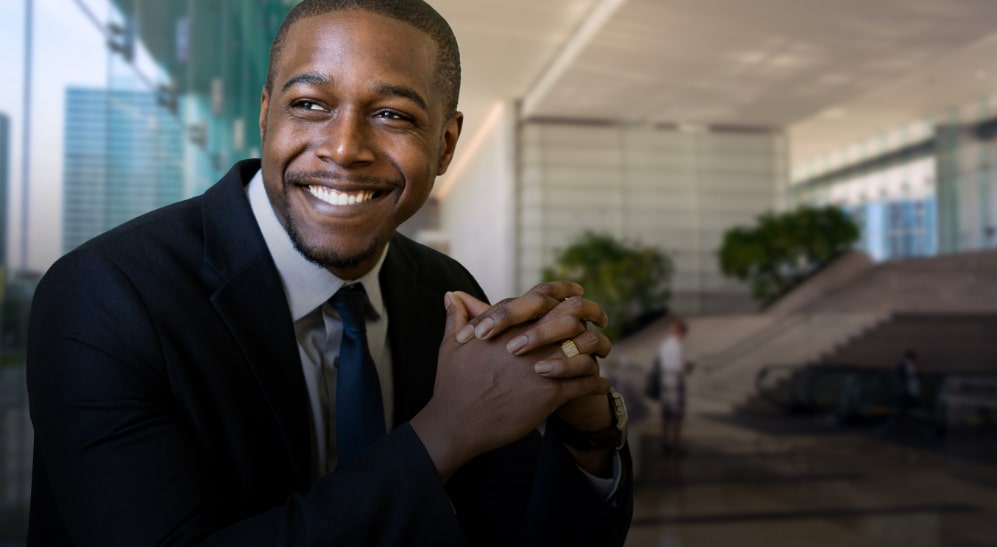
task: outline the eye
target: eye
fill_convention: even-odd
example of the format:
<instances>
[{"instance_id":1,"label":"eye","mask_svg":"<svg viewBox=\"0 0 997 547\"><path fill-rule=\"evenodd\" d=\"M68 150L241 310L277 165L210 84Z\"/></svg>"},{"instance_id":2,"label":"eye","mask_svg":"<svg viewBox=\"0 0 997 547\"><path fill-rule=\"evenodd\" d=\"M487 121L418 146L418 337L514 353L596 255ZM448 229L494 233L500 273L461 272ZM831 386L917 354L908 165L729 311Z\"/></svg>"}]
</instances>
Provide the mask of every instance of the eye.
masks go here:
<instances>
[{"instance_id":1,"label":"eye","mask_svg":"<svg viewBox=\"0 0 997 547\"><path fill-rule=\"evenodd\" d=\"M324 111L325 109L323 106L316 102L306 99L292 101L291 105L293 108L297 108L305 110L318 111Z\"/></svg>"},{"instance_id":2,"label":"eye","mask_svg":"<svg viewBox=\"0 0 997 547\"><path fill-rule=\"evenodd\" d=\"M400 121L408 122L412 122L413 120L411 117L392 110L381 110L376 112L374 116L377 118Z\"/></svg>"}]
</instances>

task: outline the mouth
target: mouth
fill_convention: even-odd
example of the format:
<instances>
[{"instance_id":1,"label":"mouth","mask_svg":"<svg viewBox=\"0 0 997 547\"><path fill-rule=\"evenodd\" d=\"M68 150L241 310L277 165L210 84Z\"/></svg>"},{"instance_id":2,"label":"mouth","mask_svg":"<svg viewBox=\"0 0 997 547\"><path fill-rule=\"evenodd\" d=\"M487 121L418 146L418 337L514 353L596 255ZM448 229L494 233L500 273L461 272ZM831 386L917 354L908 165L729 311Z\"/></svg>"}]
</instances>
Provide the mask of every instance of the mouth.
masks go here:
<instances>
[{"instance_id":1,"label":"mouth","mask_svg":"<svg viewBox=\"0 0 997 547\"><path fill-rule=\"evenodd\" d=\"M363 204L382 196L386 192L370 190L346 191L342 191L319 185L309 185L307 188L308 192L317 199L328 204L336 206L347 206Z\"/></svg>"}]
</instances>

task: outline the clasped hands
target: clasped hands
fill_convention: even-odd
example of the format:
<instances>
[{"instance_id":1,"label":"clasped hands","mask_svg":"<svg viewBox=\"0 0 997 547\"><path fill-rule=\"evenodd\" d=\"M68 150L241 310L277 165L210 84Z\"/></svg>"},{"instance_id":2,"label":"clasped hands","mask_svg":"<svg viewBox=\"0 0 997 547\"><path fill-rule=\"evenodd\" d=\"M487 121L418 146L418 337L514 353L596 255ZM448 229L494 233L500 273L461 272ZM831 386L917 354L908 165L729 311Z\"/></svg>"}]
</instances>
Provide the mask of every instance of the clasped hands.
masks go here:
<instances>
[{"instance_id":1,"label":"clasped hands","mask_svg":"<svg viewBox=\"0 0 997 547\"><path fill-rule=\"evenodd\" d=\"M609 321L601 306L582 297L583 287L571 282L561 281L537 285L521 297L504 300L492 306L459 291L446 294L447 321L444 339L441 344L434 394L430 402L411 422L444 480L471 458L519 439L538 427L547 417L556 412L560 419L580 431L599 431L611 426L612 418L605 395L610 389L609 381L599 375L599 366L594 356L606 357L612 345L602 333L587 328L588 322L603 328ZM560 346L564 340L573 340L579 355L568 357ZM583 460L592 456L571 451L582 466L597 471L597 466Z\"/></svg>"}]
</instances>

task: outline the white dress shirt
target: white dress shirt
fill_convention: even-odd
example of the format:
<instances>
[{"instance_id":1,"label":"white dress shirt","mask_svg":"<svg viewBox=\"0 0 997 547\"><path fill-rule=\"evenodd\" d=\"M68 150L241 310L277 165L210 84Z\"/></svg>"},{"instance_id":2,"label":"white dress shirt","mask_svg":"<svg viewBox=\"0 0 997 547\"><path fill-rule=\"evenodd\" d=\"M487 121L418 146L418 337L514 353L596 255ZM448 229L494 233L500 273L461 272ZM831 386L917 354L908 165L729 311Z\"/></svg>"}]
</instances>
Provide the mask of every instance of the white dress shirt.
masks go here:
<instances>
[{"instance_id":1,"label":"white dress shirt","mask_svg":"<svg viewBox=\"0 0 997 547\"><path fill-rule=\"evenodd\" d=\"M311 409L313 444L313 472L316 478L334 470L336 461L334 449L335 438L328 438L334 426L334 395L324 401L321 395L323 375L323 350L328 364L338 355L343 326L333 307L325 304L346 282L332 274L329 270L306 259L295 247L290 237L279 221L266 194L260 171L250 182L247 189L250 205L278 271L290 309ZM393 413L393 383L390 352L387 336L388 320L381 293L378 277L386 253L386 249L372 270L356 281L364 286L370 305L367 324L368 345L379 377L387 431L391 429ZM330 393L335 394L335 367L327 367L325 373L332 376L327 381Z\"/></svg>"}]
</instances>

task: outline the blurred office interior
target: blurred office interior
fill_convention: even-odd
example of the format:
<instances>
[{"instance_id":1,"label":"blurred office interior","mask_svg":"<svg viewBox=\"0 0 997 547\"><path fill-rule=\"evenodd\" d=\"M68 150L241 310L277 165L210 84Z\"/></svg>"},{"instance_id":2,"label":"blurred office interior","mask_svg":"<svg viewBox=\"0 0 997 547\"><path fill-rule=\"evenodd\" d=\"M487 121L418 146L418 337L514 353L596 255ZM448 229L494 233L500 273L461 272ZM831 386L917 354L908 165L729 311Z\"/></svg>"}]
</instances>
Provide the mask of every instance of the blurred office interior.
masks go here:
<instances>
[{"instance_id":1,"label":"blurred office interior","mask_svg":"<svg viewBox=\"0 0 997 547\"><path fill-rule=\"evenodd\" d=\"M994 420L997 415L997 161L997 2L981 0L430 0L453 26L462 50L464 129L451 170L438 180L430 201L402 230L464 263L494 300L520 293L537 283L558 252L586 230L641 243L667 254L674 268L667 307L692 325L685 351L698 366L690 381L685 456L660 455L657 407L641 396L642 381L665 332L663 318L618 341L603 367L630 398L638 506L628 546L766 545L973 546L997 543L997 476ZM293 0L9 0L0 7L1 65L10 82L0 90L0 310L0 546L23 544L30 479L32 437L24 387L25 324L34 284L56 258L97 234L152 209L201 193L239 159L259 156L259 101L270 41ZM723 276L716 256L725 230L804 205L839 205L860 228L860 239L851 250L774 303L759 305L745 283ZM923 397L900 427L894 427L895 363L907 349L917 349Z\"/></svg>"}]
</instances>

